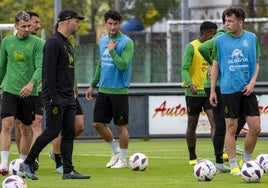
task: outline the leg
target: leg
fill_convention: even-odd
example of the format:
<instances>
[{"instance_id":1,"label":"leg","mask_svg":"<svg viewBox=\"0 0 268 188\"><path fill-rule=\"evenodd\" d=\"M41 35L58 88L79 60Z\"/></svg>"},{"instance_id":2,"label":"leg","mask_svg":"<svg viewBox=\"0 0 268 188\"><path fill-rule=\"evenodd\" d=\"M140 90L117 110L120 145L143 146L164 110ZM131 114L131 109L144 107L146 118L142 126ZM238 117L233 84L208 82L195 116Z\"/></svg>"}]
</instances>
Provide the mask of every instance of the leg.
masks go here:
<instances>
[{"instance_id":1,"label":"leg","mask_svg":"<svg viewBox=\"0 0 268 188\"><path fill-rule=\"evenodd\" d=\"M11 132L13 128L14 122L14 117L12 116L8 116L10 117L3 118L2 121L2 128L0 136L1 136L1 165L4 165L6 168L8 165L8 161L9 151L11 143Z\"/></svg>"},{"instance_id":2,"label":"leg","mask_svg":"<svg viewBox=\"0 0 268 188\"><path fill-rule=\"evenodd\" d=\"M229 171L229 168L223 164L223 159L224 139L226 130L225 119L223 115L222 109L222 105L220 97L221 93L220 92L220 88L218 87L216 87L216 89L218 104L216 107L212 107L213 114L215 123L215 131L213 139L213 143L216 160L215 161L216 164L215 165L217 169L218 172L224 172ZM206 93L209 98L210 95L210 88L205 88Z\"/></svg>"},{"instance_id":3,"label":"leg","mask_svg":"<svg viewBox=\"0 0 268 188\"><path fill-rule=\"evenodd\" d=\"M32 136L31 133L31 126L29 125L25 125L21 123L21 124L20 128L21 127L20 131L21 129L21 133L20 150L21 158L24 159L25 159L29 152L31 145Z\"/></svg>"},{"instance_id":4,"label":"leg","mask_svg":"<svg viewBox=\"0 0 268 188\"><path fill-rule=\"evenodd\" d=\"M78 99L76 99L76 109L75 124L75 138L77 138L84 129L85 125L84 127L84 118L82 109L80 103Z\"/></svg>"},{"instance_id":5,"label":"leg","mask_svg":"<svg viewBox=\"0 0 268 188\"><path fill-rule=\"evenodd\" d=\"M112 141L114 138L113 134L110 128L103 123L94 122L93 125L99 134L107 143Z\"/></svg>"},{"instance_id":6,"label":"leg","mask_svg":"<svg viewBox=\"0 0 268 188\"><path fill-rule=\"evenodd\" d=\"M212 109L208 109L210 110L205 110L205 112L208 118L211 128L211 139L213 140L215 132L215 127L216 127L214 118L213 111Z\"/></svg>"},{"instance_id":7,"label":"leg","mask_svg":"<svg viewBox=\"0 0 268 188\"><path fill-rule=\"evenodd\" d=\"M46 113L46 128L44 132L37 138L35 142L32 146L28 155L23 164L23 167L26 173L26 174L30 179L37 180L38 178L33 167L35 160L40 153L46 145L59 135L60 131L61 130L63 109L58 107L53 106L52 107L48 101L45 105Z\"/></svg>"},{"instance_id":8,"label":"leg","mask_svg":"<svg viewBox=\"0 0 268 188\"><path fill-rule=\"evenodd\" d=\"M19 154L20 152L20 142L21 138L20 125L21 122L17 119L15 121L15 139L18 150Z\"/></svg>"},{"instance_id":9,"label":"leg","mask_svg":"<svg viewBox=\"0 0 268 188\"><path fill-rule=\"evenodd\" d=\"M59 134L57 138L55 138L52 142L53 147L53 151L49 154L52 155L53 155L55 162L56 168L56 172L59 173L63 173L63 166L61 153L60 149L61 145L61 134Z\"/></svg>"},{"instance_id":10,"label":"leg","mask_svg":"<svg viewBox=\"0 0 268 188\"><path fill-rule=\"evenodd\" d=\"M77 138L84 129L84 116L82 115L76 115L75 120L75 138Z\"/></svg>"},{"instance_id":11,"label":"leg","mask_svg":"<svg viewBox=\"0 0 268 188\"><path fill-rule=\"evenodd\" d=\"M235 139L237 142L237 139L246 122L245 118L240 116L239 118L238 116L238 127L236 132ZM236 153L239 154L243 155L244 154L244 150L236 143Z\"/></svg>"},{"instance_id":12,"label":"leg","mask_svg":"<svg viewBox=\"0 0 268 188\"><path fill-rule=\"evenodd\" d=\"M42 115L37 115L36 113L35 118L35 119L32 124L32 130L33 134L32 139L32 144L34 143L37 137L41 135L42 131Z\"/></svg>"},{"instance_id":13,"label":"leg","mask_svg":"<svg viewBox=\"0 0 268 188\"><path fill-rule=\"evenodd\" d=\"M110 160L106 165L107 168L109 168L115 165L118 161L120 157L120 149L115 139L114 138L113 134L111 130L108 126L103 123L99 123L95 122L93 124L96 129L101 137L107 142L112 150L112 156Z\"/></svg>"},{"instance_id":14,"label":"leg","mask_svg":"<svg viewBox=\"0 0 268 188\"><path fill-rule=\"evenodd\" d=\"M247 115L246 120L248 124L249 130L245 138L244 144L245 148L245 155L243 157L243 161L245 162L251 160L251 156L253 152L257 142L257 139L259 135L261 130L260 123L260 116L248 116Z\"/></svg>"},{"instance_id":15,"label":"leg","mask_svg":"<svg viewBox=\"0 0 268 188\"><path fill-rule=\"evenodd\" d=\"M63 162L63 166L64 174L66 174L72 172L74 169L72 162L73 144L75 132L75 117L76 107L74 106L67 106L64 110L62 120L62 127L61 136L62 134L61 143L61 153Z\"/></svg>"},{"instance_id":16,"label":"leg","mask_svg":"<svg viewBox=\"0 0 268 188\"><path fill-rule=\"evenodd\" d=\"M190 160L194 160L197 159L196 152L195 153L196 143L196 130L198 122L199 116L200 115L191 116L193 115L188 115L188 121L186 133L186 139L189 152L190 157L189 155Z\"/></svg>"},{"instance_id":17,"label":"leg","mask_svg":"<svg viewBox=\"0 0 268 188\"><path fill-rule=\"evenodd\" d=\"M232 118L227 118L225 119L226 123L226 127L225 144L226 149L229 159L231 169L232 168L234 168L238 166L236 159L235 153L236 155L235 148L235 144L236 146L235 139L235 135L237 128L238 124L237 126L238 119Z\"/></svg>"}]
</instances>

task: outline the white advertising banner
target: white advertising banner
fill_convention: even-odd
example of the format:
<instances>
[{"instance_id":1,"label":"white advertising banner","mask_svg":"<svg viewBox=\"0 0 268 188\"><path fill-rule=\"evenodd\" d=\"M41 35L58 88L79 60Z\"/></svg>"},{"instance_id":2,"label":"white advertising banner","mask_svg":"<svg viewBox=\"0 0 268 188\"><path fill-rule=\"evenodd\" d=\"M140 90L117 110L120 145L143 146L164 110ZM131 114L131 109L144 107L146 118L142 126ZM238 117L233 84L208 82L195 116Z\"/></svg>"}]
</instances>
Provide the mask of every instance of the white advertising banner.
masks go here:
<instances>
[{"instance_id":1,"label":"white advertising banner","mask_svg":"<svg viewBox=\"0 0 268 188\"><path fill-rule=\"evenodd\" d=\"M149 96L149 135L157 135L180 134L185 134L187 126L187 111L185 101L185 96ZM268 122L268 95L260 95L257 96L259 104L259 108L261 116L262 133L268 133L268 125L265 124ZM203 111L200 115L197 128L197 134L210 134L210 125L207 118L205 113ZM245 132L247 129L247 125L245 125L244 130Z\"/></svg>"}]
</instances>

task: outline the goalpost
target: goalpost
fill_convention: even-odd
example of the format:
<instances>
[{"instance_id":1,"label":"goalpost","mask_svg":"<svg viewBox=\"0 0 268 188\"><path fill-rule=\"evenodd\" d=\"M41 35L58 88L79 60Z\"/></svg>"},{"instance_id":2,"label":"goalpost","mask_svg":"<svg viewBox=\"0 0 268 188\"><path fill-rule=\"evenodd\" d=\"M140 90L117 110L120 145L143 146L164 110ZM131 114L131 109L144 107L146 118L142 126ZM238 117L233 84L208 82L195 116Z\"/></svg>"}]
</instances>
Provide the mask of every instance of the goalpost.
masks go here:
<instances>
[{"instance_id":1,"label":"goalpost","mask_svg":"<svg viewBox=\"0 0 268 188\"><path fill-rule=\"evenodd\" d=\"M4 24L0 24L0 43L4 37L8 35L10 35L10 31L13 31L13 34L16 34L16 29L14 28L14 24L11 24L8 23Z\"/></svg>"},{"instance_id":2,"label":"goalpost","mask_svg":"<svg viewBox=\"0 0 268 188\"><path fill-rule=\"evenodd\" d=\"M199 28L201 23L205 21L206 20L168 20L167 23L166 43L167 63L167 82L171 82L172 80L173 66L175 62L176 60L178 64L182 59L183 54L185 46L191 41L198 37L199 35ZM268 18L248 18L245 20L245 24L244 29L254 32L257 36L259 36L263 37L267 32L268 34ZM208 20L217 24L219 30L223 27L221 19L217 19L213 20ZM175 56L179 57L174 60L174 56ZM174 52L174 48L180 48L175 50ZM176 72L178 71L177 69Z\"/></svg>"}]
</instances>

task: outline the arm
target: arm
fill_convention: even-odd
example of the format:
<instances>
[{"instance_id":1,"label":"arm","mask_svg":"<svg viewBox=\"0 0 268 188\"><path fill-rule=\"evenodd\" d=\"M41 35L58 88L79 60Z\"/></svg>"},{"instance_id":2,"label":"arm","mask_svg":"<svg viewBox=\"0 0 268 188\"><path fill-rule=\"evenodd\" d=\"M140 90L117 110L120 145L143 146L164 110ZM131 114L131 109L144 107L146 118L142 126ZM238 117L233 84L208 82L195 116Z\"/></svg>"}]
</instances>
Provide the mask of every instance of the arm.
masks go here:
<instances>
[{"instance_id":1,"label":"arm","mask_svg":"<svg viewBox=\"0 0 268 188\"><path fill-rule=\"evenodd\" d=\"M56 74L57 66L57 60L59 57L59 47L60 49L58 42L54 39L47 41L45 46L44 49L44 56L43 69L46 73L44 74L45 78L44 78L47 83L48 94L50 99L52 100L52 104L54 100L57 101L57 99L55 99L57 96Z\"/></svg>"},{"instance_id":2,"label":"arm","mask_svg":"<svg viewBox=\"0 0 268 188\"><path fill-rule=\"evenodd\" d=\"M201 44L198 49L200 53L209 64L212 65L212 60L211 53L213 49L214 43L215 43L214 38L209 40L208 40Z\"/></svg>"},{"instance_id":3,"label":"arm","mask_svg":"<svg viewBox=\"0 0 268 188\"><path fill-rule=\"evenodd\" d=\"M192 45L190 44L188 44L185 49L185 50L182 62L181 69L181 73L183 80L186 84L186 86L190 86L192 83L191 78L189 72L189 70L192 64L192 61L194 53L194 49Z\"/></svg>"},{"instance_id":4,"label":"arm","mask_svg":"<svg viewBox=\"0 0 268 188\"><path fill-rule=\"evenodd\" d=\"M218 104L217 97L215 90L216 84L218 78L219 72L218 62L215 60L214 59L212 64L211 71L211 83L210 98L209 98L211 105L215 107Z\"/></svg>"},{"instance_id":5,"label":"arm","mask_svg":"<svg viewBox=\"0 0 268 188\"><path fill-rule=\"evenodd\" d=\"M121 55L121 57L116 53L115 49L114 49L116 45L112 48L109 47L110 43L114 43L111 41L109 42L108 47L110 50L110 52L109 52L119 70L123 71L127 69L133 57L134 49L134 44L132 40L129 40L125 46L124 50Z\"/></svg>"},{"instance_id":6,"label":"arm","mask_svg":"<svg viewBox=\"0 0 268 188\"><path fill-rule=\"evenodd\" d=\"M96 87L98 83L100 78L101 64L100 60L99 59L97 66L93 79L91 83L91 84L86 92L85 96L87 100L91 100L93 99L92 95L94 90L94 87Z\"/></svg>"},{"instance_id":7,"label":"arm","mask_svg":"<svg viewBox=\"0 0 268 188\"><path fill-rule=\"evenodd\" d=\"M259 58L261 54L260 46L258 40L256 36L256 53L258 54L256 54L258 58L257 57L255 71L253 76L250 81L248 85L247 84L243 91L243 94L247 96L251 95L254 91L255 84L259 73Z\"/></svg>"},{"instance_id":8,"label":"arm","mask_svg":"<svg viewBox=\"0 0 268 188\"><path fill-rule=\"evenodd\" d=\"M42 68L43 50L44 41L43 40L38 38L39 39L35 41L35 48L33 53L34 57L34 67L35 69L31 79L28 84L23 87L20 91L20 96L24 98L29 96L31 93L33 89L33 87L40 83L41 79Z\"/></svg>"},{"instance_id":9,"label":"arm","mask_svg":"<svg viewBox=\"0 0 268 188\"><path fill-rule=\"evenodd\" d=\"M6 73L7 63L7 53L5 49L5 38L2 42L1 50L0 63L0 84L2 84L2 82Z\"/></svg>"}]
</instances>

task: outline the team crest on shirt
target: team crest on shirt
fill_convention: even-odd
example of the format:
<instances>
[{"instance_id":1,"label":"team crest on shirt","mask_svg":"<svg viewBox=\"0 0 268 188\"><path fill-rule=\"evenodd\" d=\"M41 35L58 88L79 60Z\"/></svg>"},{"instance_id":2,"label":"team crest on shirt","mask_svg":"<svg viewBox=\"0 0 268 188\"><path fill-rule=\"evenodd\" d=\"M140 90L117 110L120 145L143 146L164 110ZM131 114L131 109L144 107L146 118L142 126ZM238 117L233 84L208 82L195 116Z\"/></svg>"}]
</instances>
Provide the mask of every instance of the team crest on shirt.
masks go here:
<instances>
[{"instance_id":1,"label":"team crest on shirt","mask_svg":"<svg viewBox=\"0 0 268 188\"><path fill-rule=\"evenodd\" d=\"M248 58L244 56L242 49L235 48L237 49L234 49L229 58L228 62L229 66L229 70L232 71L234 71L238 69L243 69L248 68Z\"/></svg>"},{"instance_id":2,"label":"team crest on shirt","mask_svg":"<svg viewBox=\"0 0 268 188\"><path fill-rule=\"evenodd\" d=\"M243 52L242 54L242 50L238 49L236 49L232 52L232 56L231 54L232 58L235 58L244 57Z\"/></svg>"},{"instance_id":3,"label":"team crest on shirt","mask_svg":"<svg viewBox=\"0 0 268 188\"><path fill-rule=\"evenodd\" d=\"M52 113L55 115L57 115L59 110L58 111L58 107L56 105L54 108L53 106Z\"/></svg>"}]
</instances>

